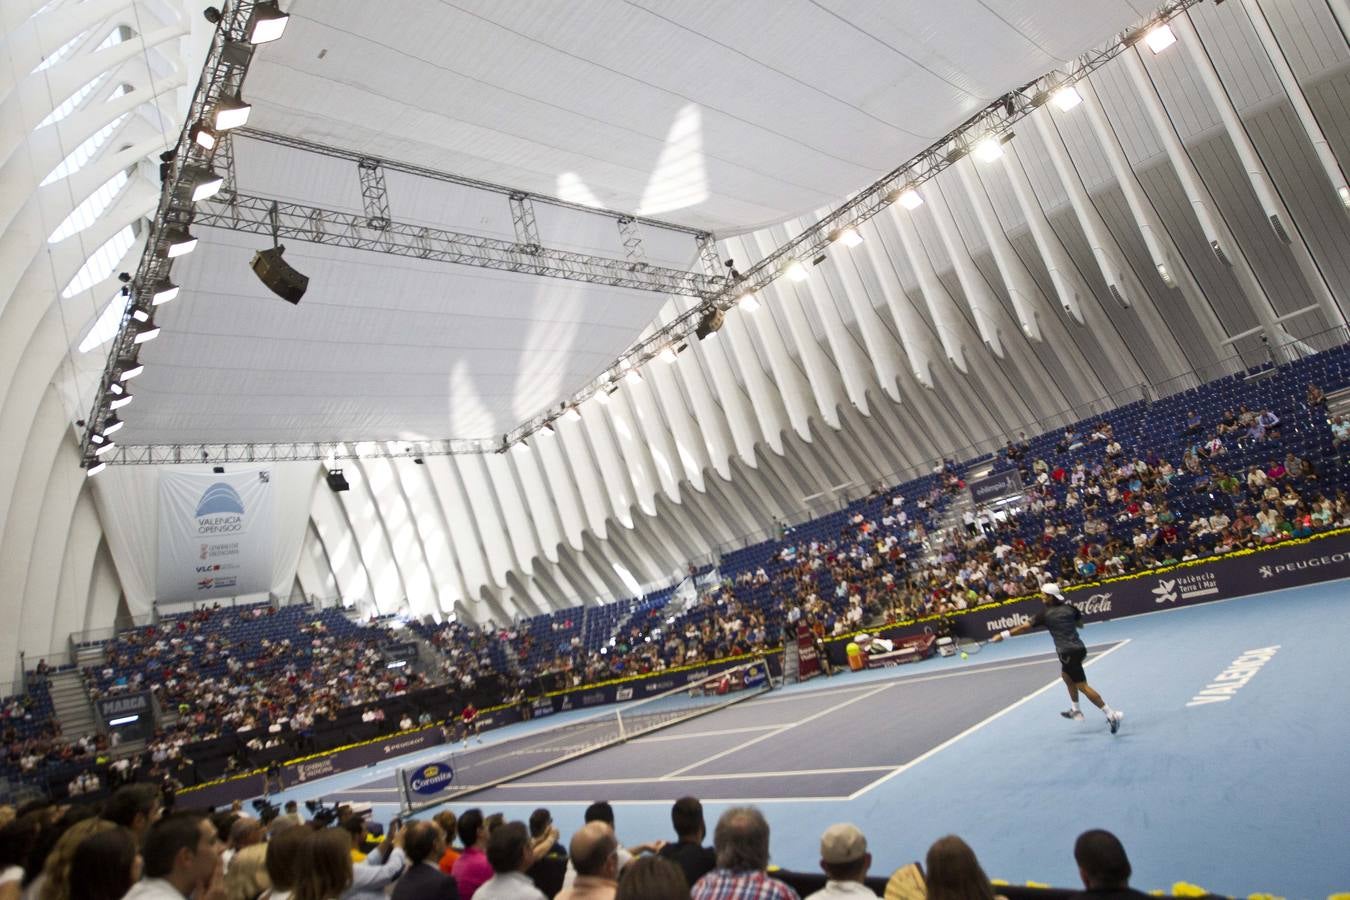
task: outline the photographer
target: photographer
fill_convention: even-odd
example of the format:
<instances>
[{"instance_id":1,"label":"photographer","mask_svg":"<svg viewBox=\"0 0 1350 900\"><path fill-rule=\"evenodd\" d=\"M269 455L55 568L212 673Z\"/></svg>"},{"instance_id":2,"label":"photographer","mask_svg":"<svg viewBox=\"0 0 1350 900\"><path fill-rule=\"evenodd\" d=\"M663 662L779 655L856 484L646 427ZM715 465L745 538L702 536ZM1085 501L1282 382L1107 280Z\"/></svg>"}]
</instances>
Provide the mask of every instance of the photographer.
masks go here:
<instances>
[{"instance_id":1,"label":"photographer","mask_svg":"<svg viewBox=\"0 0 1350 900\"><path fill-rule=\"evenodd\" d=\"M391 823L384 840L361 861L353 866L353 878L351 886L342 895L341 900L383 900L385 888L399 877L406 865L406 858L402 849L403 831L400 821L396 818ZM339 825L351 837L351 852L354 859L358 855L366 837L366 823L364 817L351 816Z\"/></svg>"}]
</instances>

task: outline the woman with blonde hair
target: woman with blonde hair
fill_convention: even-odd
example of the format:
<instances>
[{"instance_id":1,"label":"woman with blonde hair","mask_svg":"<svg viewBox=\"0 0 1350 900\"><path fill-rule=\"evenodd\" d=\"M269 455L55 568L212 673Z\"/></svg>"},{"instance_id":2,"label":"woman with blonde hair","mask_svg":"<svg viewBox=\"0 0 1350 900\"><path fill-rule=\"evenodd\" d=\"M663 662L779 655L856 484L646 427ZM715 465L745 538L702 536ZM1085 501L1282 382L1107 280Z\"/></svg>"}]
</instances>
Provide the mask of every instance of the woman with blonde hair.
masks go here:
<instances>
[{"instance_id":1,"label":"woman with blonde hair","mask_svg":"<svg viewBox=\"0 0 1350 900\"><path fill-rule=\"evenodd\" d=\"M97 834L117 828L113 823L98 818L87 818L74 824L63 833L46 859L43 870L43 881L39 896L41 900L70 900L70 884L72 865L76 849L85 839Z\"/></svg>"},{"instance_id":2,"label":"woman with blonde hair","mask_svg":"<svg viewBox=\"0 0 1350 900\"><path fill-rule=\"evenodd\" d=\"M270 888L270 881L265 864L267 852L267 844L255 844L237 851L232 858L225 874L224 885L227 900L256 900L262 893Z\"/></svg>"},{"instance_id":3,"label":"woman with blonde hair","mask_svg":"<svg viewBox=\"0 0 1350 900\"><path fill-rule=\"evenodd\" d=\"M928 900L998 900L989 879L981 867L975 854L968 844L958 836L948 835L937 840L929 849L926 860L926 883Z\"/></svg>"},{"instance_id":4,"label":"woman with blonde hair","mask_svg":"<svg viewBox=\"0 0 1350 900\"><path fill-rule=\"evenodd\" d=\"M292 895L292 900L335 900L351 886L353 879L350 836L344 830L330 828L313 833L301 846L296 861L297 876Z\"/></svg>"}]
</instances>

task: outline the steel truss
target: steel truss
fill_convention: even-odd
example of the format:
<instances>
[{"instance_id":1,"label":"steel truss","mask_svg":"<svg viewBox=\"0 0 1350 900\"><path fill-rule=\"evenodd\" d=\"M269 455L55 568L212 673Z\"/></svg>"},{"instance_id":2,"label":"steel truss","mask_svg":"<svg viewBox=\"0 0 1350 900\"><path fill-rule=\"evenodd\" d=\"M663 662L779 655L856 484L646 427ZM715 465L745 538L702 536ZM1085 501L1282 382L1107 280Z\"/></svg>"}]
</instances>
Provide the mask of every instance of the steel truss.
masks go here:
<instances>
[{"instance_id":1,"label":"steel truss","mask_svg":"<svg viewBox=\"0 0 1350 900\"><path fill-rule=\"evenodd\" d=\"M208 169L216 163L215 154L229 133L218 135L215 148L207 149L193 139L192 127L205 121L222 99L240 94L254 48L243 39L253 13L256 0L235 0L225 6L211 39L203 69L193 95L183 127L167 156L159 202L135 274L124 292L129 297L86 421L81 444L81 465L88 470L101 462L93 450L109 416L109 389L125 369L136 364L139 356L133 314L147 315L147 325L153 321L151 300L155 286L169 281L172 260L167 257L170 229L188 229L193 221L192 196L197 170ZM232 147L226 147L220 161L231 174L233 169Z\"/></svg>"},{"instance_id":2,"label":"steel truss","mask_svg":"<svg viewBox=\"0 0 1350 900\"><path fill-rule=\"evenodd\" d=\"M306 461L332 461L375 458L395 459L406 458L416 459L467 454L482 454L503 449L500 441L470 440L324 442L278 442L256 443L120 445L100 458L109 465L198 464L212 465Z\"/></svg>"},{"instance_id":3,"label":"steel truss","mask_svg":"<svg viewBox=\"0 0 1350 900\"><path fill-rule=\"evenodd\" d=\"M209 199L196 205L195 225L268 235L276 233L277 237L409 257L558 278L608 286L705 298L719 295L727 279L649 264L641 260L610 258L548 248L529 242L516 242L387 220L368 213L353 214L239 193L227 200Z\"/></svg>"}]
</instances>

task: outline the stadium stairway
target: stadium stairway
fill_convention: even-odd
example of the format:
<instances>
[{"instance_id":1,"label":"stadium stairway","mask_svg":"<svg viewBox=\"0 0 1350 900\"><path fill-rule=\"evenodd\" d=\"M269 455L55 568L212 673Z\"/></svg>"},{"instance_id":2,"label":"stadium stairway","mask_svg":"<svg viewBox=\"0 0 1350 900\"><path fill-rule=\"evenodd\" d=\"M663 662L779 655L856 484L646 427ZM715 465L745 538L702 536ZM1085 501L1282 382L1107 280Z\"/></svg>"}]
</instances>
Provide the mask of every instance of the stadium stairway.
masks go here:
<instances>
[{"instance_id":1,"label":"stadium stairway","mask_svg":"<svg viewBox=\"0 0 1350 900\"><path fill-rule=\"evenodd\" d=\"M97 731L96 719L80 669L66 669L49 675L49 690L56 718L61 724L63 734L70 737L93 734Z\"/></svg>"},{"instance_id":2,"label":"stadium stairway","mask_svg":"<svg viewBox=\"0 0 1350 900\"><path fill-rule=\"evenodd\" d=\"M1328 417L1333 417L1339 415L1350 415L1350 387L1340 390L1326 393L1326 404Z\"/></svg>"}]
</instances>

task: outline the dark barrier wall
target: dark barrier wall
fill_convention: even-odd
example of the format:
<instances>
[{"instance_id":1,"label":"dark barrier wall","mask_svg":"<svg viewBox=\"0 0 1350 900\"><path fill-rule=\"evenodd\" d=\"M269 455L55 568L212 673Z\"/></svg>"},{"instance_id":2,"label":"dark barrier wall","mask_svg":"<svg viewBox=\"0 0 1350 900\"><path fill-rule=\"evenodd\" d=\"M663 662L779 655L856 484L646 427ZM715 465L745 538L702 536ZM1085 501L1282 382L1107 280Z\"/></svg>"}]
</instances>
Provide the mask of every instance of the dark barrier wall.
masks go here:
<instances>
[{"instance_id":1,"label":"dark barrier wall","mask_svg":"<svg viewBox=\"0 0 1350 900\"><path fill-rule=\"evenodd\" d=\"M1205 559L1065 589L1067 599L1082 611L1086 621L1093 622L1350 577L1350 530L1342 530L1299 541L1292 541L1258 551L1239 551L1217 559ZM951 628L960 636L983 640L1028 621L1043 605L1039 595L980 606L947 616ZM927 629L941 631L941 617L934 616L870 632L894 639L915 635ZM848 636L826 642L831 661L845 665Z\"/></svg>"},{"instance_id":2,"label":"dark barrier wall","mask_svg":"<svg viewBox=\"0 0 1350 900\"><path fill-rule=\"evenodd\" d=\"M291 761L282 766L282 780L287 788L330 775L356 768L375 764L383 760L435 746L445 742L440 728L433 726L419 730L400 734L387 738L341 748L311 757Z\"/></svg>"}]
</instances>

